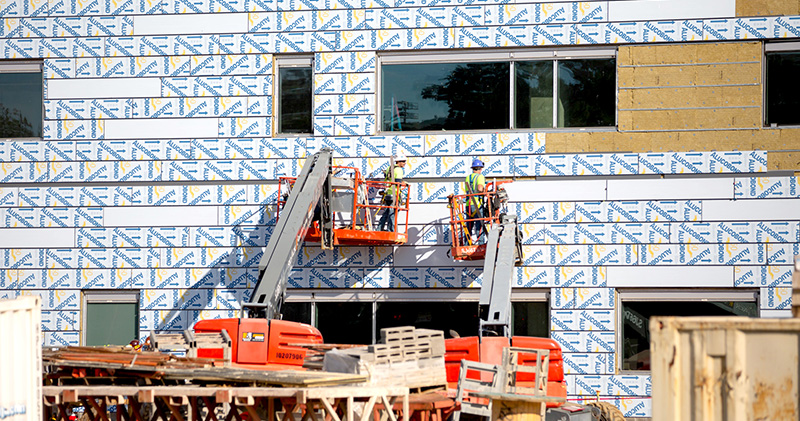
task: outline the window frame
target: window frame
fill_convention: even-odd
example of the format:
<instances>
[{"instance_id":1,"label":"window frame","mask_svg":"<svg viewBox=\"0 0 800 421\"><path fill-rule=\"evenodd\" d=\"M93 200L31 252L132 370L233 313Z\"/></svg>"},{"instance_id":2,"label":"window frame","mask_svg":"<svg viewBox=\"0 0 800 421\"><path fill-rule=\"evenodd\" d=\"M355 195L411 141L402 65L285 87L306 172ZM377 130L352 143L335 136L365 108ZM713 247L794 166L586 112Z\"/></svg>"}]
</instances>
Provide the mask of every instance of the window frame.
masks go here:
<instances>
[{"instance_id":1,"label":"window frame","mask_svg":"<svg viewBox=\"0 0 800 421\"><path fill-rule=\"evenodd\" d=\"M88 332L88 308L90 304L100 303L101 304L135 304L136 312L135 316L136 320L135 326L137 339L141 335L140 316L140 294L139 290L82 290L81 315L80 340L80 345L85 346Z\"/></svg>"},{"instance_id":2,"label":"window frame","mask_svg":"<svg viewBox=\"0 0 800 421\"><path fill-rule=\"evenodd\" d=\"M699 288L695 289L649 288L641 288L637 289L618 289L615 304L616 310L615 325L615 366L617 374L632 375L646 375L652 370L623 370L623 349L624 317L622 313L623 301L638 302L717 302L721 301L740 302L755 302L760 317L762 311L759 307L759 290L750 288L724 289L709 289Z\"/></svg>"},{"instance_id":3,"label":"window frame","mask_svg":"<svg viewBox=\"0 0 800 421\"><path fill-rule=\"evenodd\" d=\"M800 123L796 124L767 123L768 99L767 56L771 53L778 53L795 52L800 56L800 41L777 41L775 42L767 42L763 43L762 62L762 78L761 82L762 92L762 126L765 128L793 128L800 127Z\"/></svg>"},{"instance_id":4,"label":"window frame","mask_svg":"<svg viewBox=\"0 0 800 421\"><path fill-rule=\"evenodd\" d=\"M273 128L273 135L276 137L306 137L314 135L314 89L313 85L314 81L314 55L299 55L277 56L273 60L274 71L273 94L274 123ZM309 68L311 71L311 86L310 107L309 112L311 120L310 132L298 133L290 133L281 131L281 87L280 70L284 68Z\"/></svg>"},{"instance_id":5,"label":"window frame","mask_svg":"<svg viewBox=\"0 0 800 421\"><path fill-rule=\"evenodd\" d=\"M0 74L9 73L38 73L41 78L41 89L39 93L40 111L41 136L27 137L0 137L0 140L22 141L43 140L46 117L45 106L45 82L43 61L25 60L6 60L0 62Z\"/></svg>"},{"instance_id":6,"label":"window frame","mask_svg":"<svg viewBox=\"0 0 800 421\"><path fill-rule=\"evenodd\" d=\"M615 66L614 107L614 121L612 126L571 127L557 127L558 117L558 64L560 60L618 59L618 47L611 48L565 48L544 50L540 49L501 49L486 51L463 51L459 52L435 51L405 52L379 52L376 68L376 127L378 135L395 135L399 133L411 135L419 133L424 134L441 133L441 130L424 130L396 132L383 130L383 93L382 78L384 65L401 64L466 63L509 62L509 105L507 128L472 130L453 129L444 131L451 133L457 132L472 133L535 131L615 131L618 125L618 105L619 101L618 84L618 66ZM526 61L551 61L553 65L553 112L552 127L542 128L516 128L516 103L515 99L516 83L516 63Z\"/></svg>"},{"instance_id":7,"label":"window frame","mask_svg":"<svg viewBox=\"0 0 800 421\"><path fill-rule=\"evenodd\" d=\"M477 308L480 297L480 289L449 289L420 291L410 290L404 290L390 291L378 289L374 290L362 290L357 292L337 290L299 289L290 289L287 294L285 302L290 303L311 303L311 309L310 314L313 326L317 316L315 303L320 302L337 302L372 303L372 343L376 344L378 340L377 333L377 304L383 302L473 302ZM548 306L548 313L552 308L550 302L550 294L549 289L526 289L512 289L511 300L512 304L516 302L546 302Z\"/></svg>"}]
</instances>

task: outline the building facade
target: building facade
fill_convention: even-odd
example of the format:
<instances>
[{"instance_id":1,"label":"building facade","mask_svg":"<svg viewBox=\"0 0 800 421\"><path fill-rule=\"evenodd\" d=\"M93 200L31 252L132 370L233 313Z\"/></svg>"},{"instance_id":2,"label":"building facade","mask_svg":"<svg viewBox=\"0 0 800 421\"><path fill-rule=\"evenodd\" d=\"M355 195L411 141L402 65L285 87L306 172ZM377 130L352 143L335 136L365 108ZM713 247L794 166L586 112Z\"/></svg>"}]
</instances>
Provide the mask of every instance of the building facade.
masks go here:
<instances>
[{"instance_id":1,"label":"building facade","mask_svg":"<svg viewBox=\"0 0 800 421\"><path fill-rule=\"evenodd\" d=\"M316 324L331 342L373 342L378 328L403 323L475 334L481 262L455 262L448 253L450 237L446 196L458 192L473 157L483 159L487 178L516 178L520 185L510 207L522 223L525 260L514 281L514 332L550 336L562 345L570 399L606 398L632 417L651 416L647 317L657 314L732 314L766 317L790 317L792 258L800 252L800 113L800 82L800 3L753 0L544 2L424 0L0 0L0 97L3 115L0 148L0 298L41 294L46 346L102 343L110 332L144 338L152 330L183 330L202 318L237 317L258 277L258 261L275 221L279 177L297 175L305 157L326 146L334 149L336 164L359 168L366 177L381 178L392 154L408 155L406 180L411 186L409 243L398 247L303 247L291 278L287 317Z\"/></svg>"}]
</instances>

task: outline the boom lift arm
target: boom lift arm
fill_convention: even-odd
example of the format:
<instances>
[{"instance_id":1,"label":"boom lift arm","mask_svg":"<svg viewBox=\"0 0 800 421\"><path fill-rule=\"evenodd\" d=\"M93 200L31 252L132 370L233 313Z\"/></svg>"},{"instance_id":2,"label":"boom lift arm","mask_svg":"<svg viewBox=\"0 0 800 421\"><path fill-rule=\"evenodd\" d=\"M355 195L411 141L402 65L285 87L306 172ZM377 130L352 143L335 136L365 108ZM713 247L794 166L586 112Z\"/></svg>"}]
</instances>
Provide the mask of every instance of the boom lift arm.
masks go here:
<instances>
[{"instance_id":1,"label":"boom lift arm","mask_svg":"<svg viewBox=\"0 0 800 421\"><path fill-rule=\"evenodd\" d=\"M511 303L510 299L514 275L514 266L522 263L521 233L518 228L515 215L501 214L499 221L492 226L488 236L483 276L483 281L479 300L480 320L480 337L489 332L496 336L511 337L510 327L511 321Z\"/></svg>"},{"instance_id":2,"label":"boom lift arm","mask_svg":"<svg viewBox=\"0 0 800 421\"><path fill-rule=\"evenodd\" d=\"M307 159L289 194L282 213L283 217L279 218L259 264L259 280L252 293L249 303L244 305L250 317L273 319L279 319L281 315L280 310L285 297L287 281L306 233L318 212L320 220L321 242L322 249L331 249L333 245L332 181L332 151L326 147Z\"/></svg>"}]
</instances>

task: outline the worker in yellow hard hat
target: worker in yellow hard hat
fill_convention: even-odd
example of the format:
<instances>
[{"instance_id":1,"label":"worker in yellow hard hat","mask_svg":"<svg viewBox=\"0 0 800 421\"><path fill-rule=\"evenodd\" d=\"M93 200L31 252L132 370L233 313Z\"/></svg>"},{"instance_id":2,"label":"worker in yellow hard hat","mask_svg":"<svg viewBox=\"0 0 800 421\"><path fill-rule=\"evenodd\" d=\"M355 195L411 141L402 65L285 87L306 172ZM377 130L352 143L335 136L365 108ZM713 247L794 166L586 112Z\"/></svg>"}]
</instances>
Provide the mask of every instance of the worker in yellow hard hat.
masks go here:
<instances>
[{"instance_id":1,"label":"worker in yellow hard hat","mask_svg":"<svg viewBox=\"0 0 800 421\"><path fill-rule=\"evenodd\" d=\"M394 206L399 206L402 199L400 190L397 185L391 184L385 189L381 203L383 206L387 206L384 211L379 221L379 225L378 229L381 231L394 231L395 227L395 210ZM400 153L393 157L393 171L391 166L384 171L384 181L404 184L405 168L407 159L404 154Z\"/></svg>"}]
</instances>

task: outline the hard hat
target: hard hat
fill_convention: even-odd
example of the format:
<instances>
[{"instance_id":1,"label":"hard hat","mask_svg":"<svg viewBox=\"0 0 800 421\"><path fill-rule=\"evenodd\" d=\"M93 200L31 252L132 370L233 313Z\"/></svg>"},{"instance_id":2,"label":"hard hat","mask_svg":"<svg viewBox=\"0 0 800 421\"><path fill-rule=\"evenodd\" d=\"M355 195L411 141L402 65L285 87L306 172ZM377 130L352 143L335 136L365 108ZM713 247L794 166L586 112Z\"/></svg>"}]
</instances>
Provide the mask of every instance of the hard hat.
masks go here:
<instances>
[{"instance_id":1,"label":"hard hat","mask_svg":"<svg viewBox=\"0 0 800 421\"><path fill-rule=\"evenodd\" d=\"M471 168L482 168L484 167L484 163L480 160L481 159L475 158L472 163Z\"/></svg>"},{"instance_id":2,"label":"hard hat","mask_svg":"<svg viewBox=\"0 0 800 421\"><path fill-rule=\"evenodd\" d=\"M396 162L405 161L407 160L406 156L402 153L399 153L394 156L394 161Z\"/></svg>"}]
</instances>

